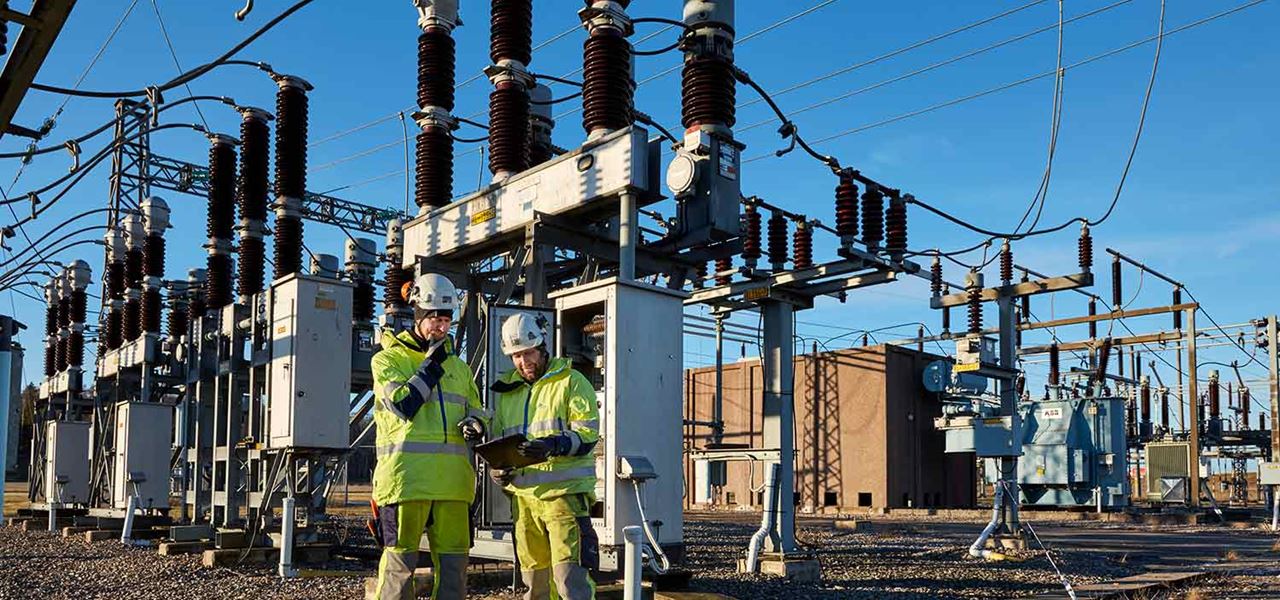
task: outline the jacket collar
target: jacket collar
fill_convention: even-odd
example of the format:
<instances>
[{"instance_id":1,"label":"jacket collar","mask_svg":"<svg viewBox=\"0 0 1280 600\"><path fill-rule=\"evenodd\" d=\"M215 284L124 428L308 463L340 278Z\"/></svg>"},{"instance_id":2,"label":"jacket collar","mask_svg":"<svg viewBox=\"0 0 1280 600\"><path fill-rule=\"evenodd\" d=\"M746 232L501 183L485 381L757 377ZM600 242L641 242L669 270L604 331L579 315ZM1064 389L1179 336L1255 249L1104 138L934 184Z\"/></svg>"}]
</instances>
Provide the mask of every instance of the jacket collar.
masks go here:
<instances>
[{"instance_id":1,"label":"jacket collar","mask_svg":"<svg viewBox=\"0 0 1280 600\"><path fill-rule=\"evenodd\" d=\"M398 346L419 353L424 353L425 349L421 345L413 333L407 330L396 332L388 328L384 328L381 332L380 344L383 349L387 349ZM446 338L445 343L446 352L452 355L453 351L452 338Z\"/></svg>"},{"instance_id":2,"label":"jacket collar","mask_svg":"<svg viewBox=\"0 0 1280 600\"><path fill-rule=\"evenodd\" d=\"M553 357L548 360L547 370L539 380L534 382L535 384L544 381L549 381L561 378L566 377L571 369L571 362L568 358L560 357ZM517 369L511 368L498 379L503 383L516 386L526 383L519 373Z\"/></svg>"}]
</instances>

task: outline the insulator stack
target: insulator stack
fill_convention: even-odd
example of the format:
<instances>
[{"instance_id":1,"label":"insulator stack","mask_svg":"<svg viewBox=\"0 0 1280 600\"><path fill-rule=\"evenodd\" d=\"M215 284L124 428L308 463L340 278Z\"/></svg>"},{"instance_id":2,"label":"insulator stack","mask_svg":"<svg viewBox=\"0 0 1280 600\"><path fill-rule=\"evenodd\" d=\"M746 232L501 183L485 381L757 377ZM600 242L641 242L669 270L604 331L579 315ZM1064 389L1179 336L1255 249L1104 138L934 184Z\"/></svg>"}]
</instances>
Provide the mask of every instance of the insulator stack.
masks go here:
<instances>
[{"instance_id":1,"label":"insulator stack","mask_svg":"<svg viewBox=\"0 0 1280 600\"><path fill-rule=\"evenodd\" d=\"M708 264L705 262L701 262L697 268L692 283L693 289L702 289L709 274Z\"/></svg>"},{"instance_id":2,"label":"insulator stack","mask_svg":"<svg viewBox=\"0 0 1280 600\"><path fill-rule=\"evenodd\" d=\"M149 278L154 277L163 278L165 267L165 241L162 235L156 234L149 234L144 240L144 245L142 253L142 264L144 277Z\"/></svg>"},{"instance_id":3,"label":"insulator stack","mask_svg":"<svg viewBox=\"0 0 1280 600\"><path fill-rule=\"evenodd\" d=\"M1060 349L1057 343L1050 344L1049 355L1049 366L1048 381L1049 385L1055 386L1060 384Z\"/></svg>"},{"instance_id":4,"label":"insulator stack","mask_svg":"<svg viewBox=\"0 0 1280 600\"><path fill-rule=\"evenodd\" d=\"M874 250L879 248L884 238L884 194L876 186L869 186L862 196L861 202L862 222L862 238L868 250Z\"/></svg>"},{"instance_id":5,"label":"insulator stack","mask_svg":"<svg viewBox=\"0 0 1280 600\"><path fill-rule=\"evenodd\" d=\"M1161 422L1166 428L1170 428L1170 413L1169 390L1166 388L1161 388L1160 392L1161 416Z\"/></svg>"},{"instance_id":6,"label":"insulator stack","mask_svg":"<svg viewBox=\"0 0 1280 600\"><path fill-rule=\"evenodd\" d=\"M942 308L941 325L942 335L946 336L951 334L951 308L948 306ZM950 286L945 286L942 291L942 295L950 295Z\"/></svg>"},{"instance_id":7,"label":"insulator stack","mask_svg":"<svg viewBox=\"0 0 1280 600\"><path fill-rule=\"evenodd\" d=\"M983 321L983 309L981 299L981 288L974 286L967 289L968 299L967 309L968 311L968 332L971 334L981 333Z\"/></svg>"},{"instance_id":8,"label":"insulator stack","mask_svg":"<svg viewBox=\"0 0 1280 600\"><path fill-rule=\"evenodd\" d=\"M1176 310L1172 311L1173 327L1176 331L1181 331L1182 327L1182 311ZM1180 287L1175 287L1172 293L1172 302L1175 306L1182 303L1182 295Z\"/></svg>"},{"instance_id":9,"label":"insulator stack","mask_svg":"<svg viewBox=\"0 0 1280 600\"><path fill-rule=\"evenodd\" d=\"M422 31L418 39L417 52L417 92L416 99L419 110L412 115L422 131L416 136L415 159L415 202L421 212L446 205L451 201L454 158L452 131L458 126L451 113L455 104L456 45L451 33L458 24L456 4L435 2L419 8L420 16L418 23Z\"/></svg>"},{"instance_id":10,"label":"insulator stack","mask_svg":"<svg viewBox=\"0 0 1280 600\"><path fill-rule=\"evenodd\" d=\"M148 234L144 242L144 262L146 278L141 303L140 319L142 329L145 333L160 334L162 303L160 289L164 275L165 255L165 241L161 234L157 232ZM153 202L159 199L152 198L147 202ZM165 225L167 225L167 207L166 214Z\"/></svg>"},{"instance_id":11,"label":"insulator stack","mask_svg":"<svg viewBox=\"0 0 1280 600\"><path fill-rule=\"evenodd\" d=\"M124 344L138 338L142 331L141 310L141 302L144 281L146 277L146 267L147 259L145 249L146 228L142 214L128 214L121 221L121 227L124 233L125 250L124 255L125 290L121 321L121 336Z\"/></svg>"},{"instance_id":12,"label":"insulator stack","mask_svg":"<svg viewBox=\"0 0 1280 600\"><path fill-rule=\"evenodd\" d=\"M385 326L392 326L396 319L412 315L402 293L403 286L412 281L413 273L408 269L402 267L403 251L403 232L401 223L399 219L391 219L388 223L385 241L385 249L386 261L383 279L384 288L383 293L383 313L385 317L381 324Z\"/></svg>"},{"instance_id":13,"label":"insulator stack","mask_svg":"<svg viewBox=\"0 0 1280 600\"><path fill-rule=\"evenodd\" d=\"M545 85L537 84L530 89L531 104L528 131L528 164L531 168L546 162L555 157L556 149L552 139L555 122L551 105L552 95L550 88Z\"/></svg>"},{"instance_id":14,"label":"insulator stack","mask_svg":"<svg viewBox=\"0 0 1280 600\"><path fill-rule=\"evenodd\" d=\"M233 303L232 276L232 261L230 255L218 254L208 256L207 267L207 278L205 285L206 304L209 309L216 310Z\"/></svg>"},{"instance_id":15,"label":"insulator stack","mask_svg":"<svg viewBox=\"0 0 1280 600\"><path fill-rule=\"evenodd\" d=\"M303 225L301 219L295 218L277 218L274 236L275 242L274 279L279 279L302 271L302 256L301 252L303 232ZM291 248L297 248L298 252L293 252Z\"/></svg>"},{"instance_id":16,"label":"insulator stack","mask_svg":"<svg viewBox=\"0 0 1280 600\"><path fill-rule=\"evenodd\" d=\"M529 116L528 92L516 84L506 84L493 91L490 96L490 105L489 138L490 146L489 167L498 179L523 171L528 167L528 139L526 130Z\"/></svg>"},{"instance_id":17,"label":"insulator stack","mask_svg":"<svg viewBox=\"0 0 1280 600\"><path fill-rule=\"evenodd\" d=\"M496 89L490 94L489 117L489 168L496 180L501 180L528 168L528 125L530 114L529 88L534 84L528 70L532 56L532 0L491 0L490 57L493 63L486 71Z\"/></svg>"},{"instance_id":18,"label":"insulator stack","mask_svg":"<svg viewBox=\"0 0 1280 600\"><path fill-rule=\"evenodd\" d=\"M130 248L127 252L125 258L125 279L127 288L133 288L140 287L145 276L145 251L140 248Z\"/></svg>"},{"instance_id":19,"label":"insulator stack","mask_svg":"<svg viewBox=\"0 0 1280 600\"><path fill-rule=\"evenodd\" d=\"M242 301L246 301L255 294L260 293L264 288L265 243L262 237L242 237L240 239L239 260L237 264L237 294Z\"/></svg>"},{"instance_id":20,"label":"insulator stack","mask_svg":"<svg viewBox=\"0 0 1280 600\"><path fill-rule=\"evenodd\" d=\"M111 350L117 349L123 344L122 313L127 286L126 277L126 249L125 232L117 222L117 226L109 228L104 240L106 247L106 260L104 276L105 288L103 327L99 341L99 349Z\"/></svg>"},{"instance_id":21,"label":"insulator stack","mask_svg":"<svg viewBox=\"0 0 1280 600\"><path fill-rule=\"evenodd\" d=\"M859 190L851 175L843 174L840 177L840 182L835 189L836 201L835 211L837 232L843 245L850 245L858 233L858 206Z\"/></svg>"},{"instance_id":22,"label":"insulator stack","mask_svg":"<svg viewBox=\"0 0 1280 600\"><path fill-rule=\"evenodd\" d=\"M273 279L279 279L302 271L302 246L303 240L302 205L306 189L307 145L309 109L307 92L313 89L309 83L299 78L290 76L276 76L277 86L275 153L274 175L275 179L275 234ZM219 308L211 294L207 299L210 307ZM212 266L207 276L212 280L215 275Z\"/></svg>"},{"instance_id":23,"label":"insulator stack","mask_svg":"<svg viewBox=\"0 0 1280 600\"><path fill-rule=\"evenodd\" d=\"M682 74L682 124L686 129L709 125L730 128L736 123L736 81L733 70L732 53L732 41L728 40L722 48L707 48L705 43L695 44L695 50L687 53ZM696 42L705 40L701 35L690 38Z\"/></svg>"},{"instance_id":24,"label":"insulator stack","mask_svg":"<svg viewBox=\"0 0 1280 600\"><path fill-rule=\"evenodd\" d=\"M141 302L141 322L142 328L145 333L152 333L159 334L161 327L161 315L163 305L159 289L149 288L144 290Z\"/></svg>"},{"instance_id":25,"label":"insulator stack","mask_svg":"<svg viewBox=\"0 0 1280 600\"><path fill-rule=\"evenodd\" d=\"M71 313L70 309L71 301L69 295L64 292L58 300L57 316L59 328L66 328L70 326L71 320Z\"/></svg>"},{"instance_id":26,"label":"insulator stack","mask_svg":"<svg viewBox=\"0 0 1280 600\"><path fill-rule=\"evenodd\" d=\"M441 25L430 25L418 37L417 56L417 104L421 107L438 107L452 112L455 105L456 44L451 35L451 28Z\"/></svg>"},{"instance_id":27,"label":"insulator stack","mask_svg":"<svg viewBox=\"0 0 1280 600\"><path fill-rule=\"evenodd\" d=\"M452 198L453 167L453 140L448 130L438 127L428 127L416 136L415 201L420 210L429 210L447 205Z\"/></svg>"},{"instance_id":28,"label":"insulator stack","mask_svg":"<svg viewBox=\"0 0 1280 600\"><path fill-rule=\"evenodd\" d=\"M743 241L743 249L741 255L749 267L754 268L755 262L762 256L761 217L755 204L747 204L744 211L745 233Z\"/></svg>"},{"instance_id":29,"label":"insulator stack","mask_svg":"<svg viewBox=\"0 0 1280 600\"><path fill-rule=\"evenodd\" d=\"M1031 311L1030 307L1031 295L1024 295L1019 297L1020 308L1023 322L1030 322L1031 318ZM1024 271L1021 280L1022 283L1026 283L1030 281L1029 274Z\"/></svg>"},{"instance_id":30,"label":"insulator stack","mask_svg":"<svg viewBox=\"0 0 1280 600\"><path fill-rule=\"evenodd\" d=\"M930 289L932 297L940 297L943 285L943 270L940 256L935 256L932 261L930 267Z\"/></svg>"},{"instance_id":31,"label":"insulator stack","mask_svg":"<svg viewBox=\"0 0 1280 600\"><path fill-rule=\"evenodd\" d=\"M770 264L774 270L783 270L788 259L788 221L781 213L774 211L768 222L768 243L767 250Z\"/></svg>"},{"instance_id":32,"label":"insulator stack","mask_svg":"<svg viewBox=\"0 0 1280 600\"><path fill-rule=\"evenodd\" d=\"M1090 321L1088 325L1089 336L1092 340L1097 338L1097 321ZM1096 299L1091 298L1088 303L1088 316L1096 316L1097 312Z\"/></svg>"},{"instance_id":33,"label":"insulator stack","mask_svg":"<svg viewBox=\"0 0 1280 600\"><path fill-rule=\"evenodd\" d=\"M69 299L68 308L70 323L64 351L65 355L63 368L73 368L78 369L83 365L84 353L84 331L87 314L87 288L91 281L91 272L87 263L82 260L74 260L66 268L66 282L69 289L67 295Z\"/></svg>"},{"instance_id":34,"label":"insulator stack","mask_svg":"<svg viewBox=\"0 0 1280 600\"><path fill-rule=\"evenodd\" d=\"M1221 406L1221 393L1218 373L1216 370L1210 372L1208 386L1209 419L1216 420L1220 418Z\"/></svg>"},{"instance_id":35,"label":"insulator stack","mask_svg":"<svg viewBox=\"0 0 1280 600\"><path fill-rule=\"evenodd\" d=\"M718 274L715 279L717 285L728 285L732 280L732 276L728 274L721 274L731 272L733 268L733 261L731 257L723 257L715 260L715 269Z\"/></svg>"},{"instance_id":36,"label":"insulator stack","mask_svg":"<svg viewBox=\"0 0 1280 600\"><path fill-rule=\"evenodd\" d=\"M60 337L56 346L55 361L55 371L60 373L67 370L69 364L68 359L69 339L70 333L64 337Z\"/></svg>"},{"instance_id":37,"label":"insulator stack","mask_svg":"<svg viewBox=\"0 0 1280 600\"><path fill-rule=\"evenodd\" d=\"M166 328L168 338L175 342L187 334L190 325L189 302L186 291L170 290Z\"/></svg>"},{"instance_id":38,"label":"insulator stack","mask_svg":"<svg viewBox=\"0 0 1280 600\"><path fill-rule=\"evenodd\" d=\"M210 308L217 309L232 303L232 262L230 254L235 220L236 154L231 137L211 135L209 170L207 221L207 270L206 293ZM276 172L279 183L280 172Z\"/></svg>"},{"instance_id":39,"label":"insulator stack","mask_svg":"<svg viewBox=\"0 0 1280 600\"><path fill-rule=\"evenodd\" d=\"M901 260L905 254L908 244L907 199L896 194L891 197L885 217L886 239L886 249L890 257L895 260Z\"/></svg>"},{"instance_id":40,"label":"insulator stack","mask_svg":"<svg viewBox=\"0 0 1280 600\"><path fill-rule=\"evenodd\" d=\"M1078 265L1082 273L1091 272L1093 261L1093 250L1091 234L1087 224L1082 226L1081 233L1078 242Z\"/></svg>"},{"instance_id":41,"label":"insulator stack","mask_svg":"<svg viewBox=\"0 0 1280 600\"><path fill-rule=\"evenodd\" d=\"M1013 275L1013 256L1011 246L1006 239L1001 248L999 259L999 267L1000 277L1002 285L1007 286L1012 283Z\"/></svg>"},{"instance_id":42,"label":"insulator stack","mask_svg":"<svg viewBox=\"0 0 1280 600\"><path fill-rule=\"evenodd\" d=\"M230 240L233 235L235 220L236 154L232 139L228 137L214 136L209 153L208 174L208 201L206 225L206 236L212 240Z\"/></svg>"},{"instance_id":43,"label":"insulator stack","mask_svg":"<svg viewBox=\"0 0 1280 600\"><path fill-rule=\"evenodd\" d=\"M1248 424L1251 406L1251 393L1248 388L1241 388L1239 397L1241 414L1240 420L1242 429L1248 429Z\"/></svg>"},{"instance_id":44,"label":"insulator stack","mask_svg":"<svg viewBox=\"0 0 1280 600\"><path fill-rule=\"evenodd\" d=\"M412 281L412 274L408 269L392 266L388 266L384 275L385 284L383 301L387 309L401 309L409 307L401 294L404 285Z\"/></svg>"},{"instance_id":45,"label":"insulator stack","mask_svg":"<svg viewBox=\"0 0 1280 600\"><path fill-rule=\"evenodd\" d=\"M77 331L73 331L68 338L67 347L67 356L66 360L68 368L79 368L83 366L84 352L84 333Z\"/></svg>"},{"instance_id":46,"label":"insulator stack","mask_svg":"<svg viewBox=\"0 0 1280 600\"><path fill-rule=\"evenodd\" d=\"M141 298L135 299L131 298L125 302L123 310L121 330L122 336L125 341L132 341L142 334L142 313Z\"/></svg>"},{"instance_id":47,"label":"insulator stack","mask_svg":"<svg viewBox=\"0 0 1280 600\"><path fill-rule=\"evenodd\" d=\"M45 285L44 294L46 303L45 318L44 353L44 377L50 377L57 373L55 364L56 346L59 332L58 313L58 286L56 280L51 280Z\"/></svg>"},{"instance_id":48,"label":"insulator stack","mask_svg":"<svg viewBox=\"0 0 1280 600\"><path fill-rule=\"evenodd\" d=\"M491 6L490 57L494 64L501 64L503 60L515 60L527 67L531 63L532 45L532 0L492 0Z\"/></svg>"},{"instance_id":49,"label":"insulator stack","mask_svg":"<svg viewBox=\"0 0 1280 600\"><path fill-rule=\"evenodd\" d=\"M248 303L250 297L264 290L265 244L264 238L269 197L270 135L268 123L273 117L264 110L242 107L240 167L237 182L236 196L240 213L240 220L238 228L240 249L237 278L237 293L243 303Z\"/></svg>"},{"instance_id":50,"label":"insulator stack","mask_svg":"<svg viewBox=\"0 0 1280 600\"><path fill-rule=\"evenodd\" d=\"M76 289L71 292L70 297L70 312L71 324L85 322L87 315L87 292L83 289Z\"/></svg>"},{"instance_id":51,"label":"insulator stack","mask_svg":"<svg viewBox=\"0 0 1280 600\"><path fill-rule=\"evenodd\" d=\"M793 234L793 248L794 254L793 267L798 270L807 269L813 267L812 242L812 237L813 229L811 224L803 220L797 223L796 228Z\"/></svg>"},{"instance_id":52,"label":"insulator stack","mask_svg":"<svg viewBox=\"0 0 1280 600\"><path fill-rule=\"evenodd\" d=\"M377 255L376 241L364 238L347 240L344 249L344 269L350 281L354 284L352 317L353 322L366 324L373 320L375 309L375 295L373 278L376 267Z\"/></svg>"},{"instance_id":53,"label":"insulator stack","mask_svg":"<svg viewBox=\"0 0 1280 600\"><path fill-rule=\"evenodd\" d=\"M274 174L276 196L301 199L305 193L306 185L307 149L309 106L307 92L314 88L301 78L280 75L277 80L276 116L278 120L276 129Z\"/></svg>"},{"instance_id":54,"label":"insulator stack","mask_svg":"<svg viewBox=\"0 0 1280 600\"><path fill-rule=\"evenodd\" d=\"M589 33L583 47L583 127L590 139L630 126L634 119L634 96L635 84L632 71L632 46L627 38L633 31L632 24L624 11L629 1L597 0L588 2L588 7L579 13Z\"/></svg>"},{"instance_id":55,"label":"insulator stack","mask_svg":"<svg viewBox=\"0 0 1280 600\"><path fill-rule=\"evenodd\" d=\"M1120 259L1117 255L1112 262L1111 282L1112 284L1112 303L1115 310L1121 310L1124 304L1122 286L1122 267Z\"/></svg>"},{"instance_id":56,"label":"insulator stack","mask_svg":"<svg viewBox=\"0 0 1280 600\"><path fill-rule=\"evenodd\" d=\"M1152 414L1151 397L1151 392L1149 384L1145 377L1141 380L1141 384L1139 392L1140 396L1141 422L1146 423L1150 423Z\"/></svg>"}]
</instances>

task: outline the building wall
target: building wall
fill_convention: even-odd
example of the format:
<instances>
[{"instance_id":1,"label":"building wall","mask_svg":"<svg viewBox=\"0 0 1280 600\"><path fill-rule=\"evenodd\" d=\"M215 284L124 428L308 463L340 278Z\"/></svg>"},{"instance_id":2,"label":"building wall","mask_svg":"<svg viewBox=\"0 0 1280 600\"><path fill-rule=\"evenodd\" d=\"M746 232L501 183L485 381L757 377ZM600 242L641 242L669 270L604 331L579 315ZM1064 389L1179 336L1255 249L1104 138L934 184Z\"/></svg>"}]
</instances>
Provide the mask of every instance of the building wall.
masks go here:
<instances>
[{"instance_id":1,"label":"building wall","mask_svg":"<svg viewBox=\"0 0 1280 600\"><path fill-rule=\"evenodd\" d=\"M797 505L806 510L846 511L871 508L914 506L971 506L974 502L975 463L971 455L946 455L942 435L932 429L932 418L941 413L937 401L921 388L920 371L934 356L896 347L874 346L798 356L794 364L796 479ZM762 376L758 359L726 364L723 371L725 443L763 448L761 428ZM759 506L764 473L763 463L735 462L729 464L727 482L715 504ZM686 420L711 421L714 390L714 367L686 371ZM685 449L704 447L712 439L709 428L686 426ZM693 462L686 459L686 505L693 505L701 482Z\"/></svg>"}]
</instances>

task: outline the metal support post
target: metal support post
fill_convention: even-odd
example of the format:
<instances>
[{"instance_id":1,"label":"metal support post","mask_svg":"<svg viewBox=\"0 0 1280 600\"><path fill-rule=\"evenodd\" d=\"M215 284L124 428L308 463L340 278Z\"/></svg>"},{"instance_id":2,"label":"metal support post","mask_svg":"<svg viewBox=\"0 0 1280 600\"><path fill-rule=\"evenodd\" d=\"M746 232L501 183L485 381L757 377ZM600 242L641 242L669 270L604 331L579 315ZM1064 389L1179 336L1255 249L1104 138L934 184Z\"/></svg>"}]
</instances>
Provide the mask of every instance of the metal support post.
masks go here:
<instances>
[{"instance_id":1,"label":"metal support post","mask_svg":"<svg viewBox=\"0 0 1280 600\"><path fill-rule=\"evenodd\" d=\"M763 409L763 433L765 448L779 448L778 508L775 526L778 537L776 541L771 538L767 547L769 552L786 554L795 551L794 456L793 340L793 322L794 306L778 300L765 300L760 303L763 319L764 350L762 360L764 380Z\"/></svg>"},{"instance_id":2,"label":"metal support post","mask_svg":"<svg viewBox=\"0 0 1280 600\"><path fill-rule=\"evenodd\" d=\"M621 193L620 205L619 234L619 281L631 281L635 279L635 265L637 238L636 218L637 214L636 195L630 192Z\"/></svg>"},{"instance_id":3,"label":"metal support post","mask_svg":"<svg viewBox=\"0 0 1280 600\"><path fill-rule=\"evenodd\" d=\"M723 348L724 314L715 314L715 354L714 395L712 407L712 427L713 443L717 445L722 444L724 431L723 416Z\"/></svg>"},{"instance_id":4,"label":"metal support post","mask_svg":"<svg viewBox=\"0 0 1280 600\"><path fill-rule=\"evenodd\" d=\"M623 595L624 600L640 600L642 596L642 562L641 547L644 535L641 526L628 526L623 529L624 543L625 550L624 555L623 584L624 588Z\"/></svg>"},{"instance_id":5,"label":"metal support post","mask_svg":"<svg viewBox=\"0 0 1280 600\"><path fill-rule=\"evenodd\" d=\"M1017 315L1014 309L1014 297L1002 296L997 301L999 316L999 361L1002 368L1010 370L1016 369L1017 346ZM1003 521L1004 525L1002 533L1016 536L1021 532L1018 511L1019 497L1017 471L1017 456L999 458L1000 477L1008 492L1004 497ZM1008 416L1012 418L1011 430L1016 443L1021 444L1021 426L1017 405L1018 399L1014 380L1000 380L1001 416Z\"/></svg>"},{"instance_id":6,"label":"metal support post","mask_svg":"<svg viewBox=\"0 0 1280 600\"><path fill-rule=\"evenodd\" d=\"M1195 309L1188 309L1186 313L1188 329L1186 333L1187 347L1187 387L1185 395L1189 409L1189 442L1191 447L1190 484L1191 489L1188 499L1191 506L1196 507L1200 505L1201 486L1200 481L1200 431L1198 397Z\"/></svg>"},{"instance_id":7,"label":"metal support post","mask_svg":"<svg viewBox=\"0 0 1280 600\"><path fill-rule=\"evenodd\" d=\"M293 566L294 535L295 523L295 511L296 499L290 494L282 500L281 546L278 570L278 576L286 578L294 577L297 573Z\"/></svg>"},{"instance_id":8,"label":"metal support post","mask_svg":"<svg viewBox=\"0 0 1280 600\"><path fill-rule=\"evenodd\" d=\"M10 316L0 316L0 526L4 525L3 509L5 486L3 472L6 465L5 453L8 446L8 416L10 412L10 396L12 372L12 338L15 322Z\"/></svg>"},{"instance_id":9,"label":"metal support post","mask_svg":"<svg viewBox=\"0 0 1280 600\"><path fill-rule=\"evenodd\" d=\"M1278 329L1277 316L1272 315L1266 318L1269 378L1270 424L1271 428L1270 433L1271 449L1269 460L1274 461L1280 460L1280 429L1277 425L1276 417L1280 415L1280 358L1279 354L1280 342L1277 338ZM1272 486L1272 530L1276 531L1280 523L1280 486Z\"/></svg>"}]
</instances>

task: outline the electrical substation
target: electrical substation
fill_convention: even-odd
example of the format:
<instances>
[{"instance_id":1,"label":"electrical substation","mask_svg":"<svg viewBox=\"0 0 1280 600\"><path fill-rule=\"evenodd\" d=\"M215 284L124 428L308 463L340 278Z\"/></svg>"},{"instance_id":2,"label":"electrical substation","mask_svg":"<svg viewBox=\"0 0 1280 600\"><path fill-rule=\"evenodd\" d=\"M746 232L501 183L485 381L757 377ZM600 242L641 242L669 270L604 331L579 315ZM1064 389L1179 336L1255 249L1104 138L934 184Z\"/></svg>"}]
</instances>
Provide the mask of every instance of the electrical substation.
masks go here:
<instances>
[{"instance_id":1,"label":"electrical substation","mask_svg":"<svg viewBox=\"0 0 1280 600\"><path fill-rule=\"evenodd\" d=\"M563 359L594 391L598 442L581 451L595 484L576 526L593 531L591 576L598 598L1204 598L1197 586L1242 598L1280 597L1280 429L1280 322L1261 287L1225 294L1206 253L1167 262L1143 256L1166 243L1129 243L1149 215L1111 222L1138 150L1165 38L1267 4L1256 0L1167 25L1164 0L1076 8L1042 0L963 11L996 14L931 37L896 31L914 42L824 76L791 47L784 66L805 84L765 81L753 42L837 2L414 0L344 9L320 0L218 6L239 33L201 51L213 60L134 90L141 73L107 91L44 84L68 79L48 67L87 3L64 0L0 1L0 164L16 172L0 208L0 292L26 297L0 320L0 445L5 461L0 597L379 597L383 531L373 466L392 454L374 415L396 411L374 357L396 339L419 338L423 309L412 300L424 276L443 275L458 291L446 344L469 369L486 420L498 413L506 374L523 369L507 347L508 325L533 318L548 356ZM805 106L786 94L978 28L1038 11L1057 15L1053 24L847 94L857 95L1042 33L1059 36L1053 72L867 125L875 128L1042 79L1053 81L1051 142L1040 191L1011 232L973 224L1014 221L1024 198L951 204L926 167L917 172L831 142L844 123L797 125L792 116L842 99ZM1063 111L1065 72L1139 46L1156 56L1119 183L1085 176L1088 194L1048 190ZM381 78L417 84L412 109L364 124L363 106L324 106L339 79L298 69L317 15L417 25L378 31L416 64L416 72L360 59ZM517 501L470 437L460 452L476 470L469 534L468 598L514 598L523 595ZM405 201L315 183L315 172L377 151L361 151L318 166L309 153L381 123L397 126ZM1064 25L1133 4L1159 11L1155 36L1078 62L1063 63ZM40 126L27 108L42 99L74 99L102 125L64 140L53 116ZM443 564L423 535L413 578L425 598ZM40 184L23 169L70 156L71 166ZM285 34L296 47L256 57L254 40ZM263 106L241 104L209 82L233 82ZM568 17L573 27L536 45L534 31ZM568 56L576 72L548 76L538 63ZM436 386L423 409L444 414L452 395ZM660 94L641 86L677 71L679 86ZM772 121L740 125L739 114L759 104ZM660 55L679 63L652 78L640 77ZM446 447L448 434L399 446ZM839 51L854 59L860 22ZM749 136L761 124L777 125L775 139ZM434 469L396 474L431 481ZM534 428L526 399L522 438Z\"/></svg>"}]
</instances>

